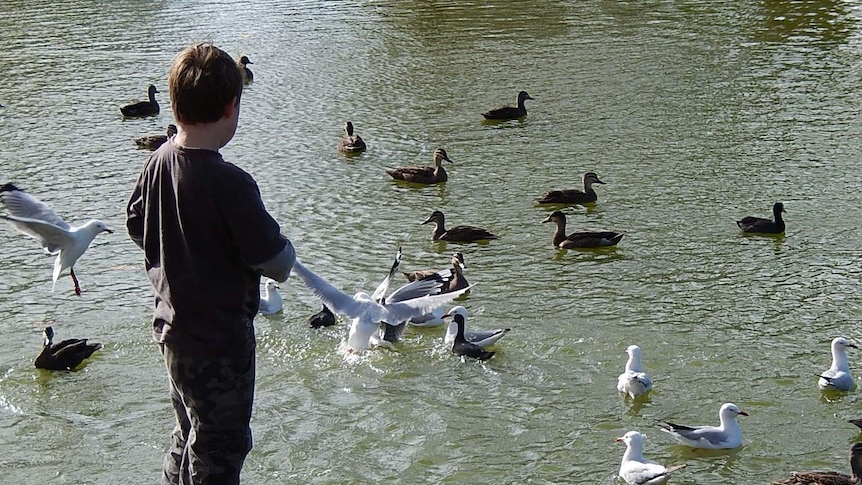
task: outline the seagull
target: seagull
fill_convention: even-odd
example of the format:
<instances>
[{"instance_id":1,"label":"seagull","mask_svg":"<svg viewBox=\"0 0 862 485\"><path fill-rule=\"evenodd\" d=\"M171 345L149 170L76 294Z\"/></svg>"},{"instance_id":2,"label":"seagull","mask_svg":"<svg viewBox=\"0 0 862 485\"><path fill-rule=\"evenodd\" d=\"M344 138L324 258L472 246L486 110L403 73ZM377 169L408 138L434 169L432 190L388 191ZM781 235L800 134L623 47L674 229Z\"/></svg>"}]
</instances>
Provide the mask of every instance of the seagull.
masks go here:
<instances>
[{"instance_id":1,"label":"seagull","mask_svg":"<svg viewBox=\"0 0 862 485\"><path fill-rule=\"evenodd\" d=\"M47 253L57 256L54 266L52 292L60 275L68 269L74 284L75 295L81 296L81 292L78 280L73 269L74 264L84 253L97 235L104 232L113 233L102 221L91 220L79 226L72 227L55 213L48 205L8 182L0 188L0 200L9 214L0 214L0 219L4 219L21 232L38 240Z\"/></svg>"},{"instance_id":2,"label":"seagull","mask_svg":"<svg viewBox=\"0 0 862 485\"><path fill-rule=\"evenodd\" d=\"M459 313L455 313L452 317L457 326L457 333L454 341L452 345L452 352L457 355L475 358L482 361L489 359L496 353L492 351L487 351L483 348L466 340L464 334L465 320L463 315Z\"/></svg>"},{"instance_id":3,"label":"seagull","mask_svg":"<svg viewBox=\"0 0 862 485\"><path fill-rule=\"evenodd\" d=\"M643 370L641 362L641 350L639 346L635 345L631 345L625 350L629 357L624 371L618 378L617 388L620 392L628 394L631 398L635 398L646 393L652 389L652 382L650 378Z\"/></svg>"},{"instance_id":4,"label":"seagull","mask_svg":"<svg viewBox=\"0 0 862 485\"><path fill-rule=\"evenodd\" d=\"M622 458L618 475L630 485L657 485L666 483L671 472L685 467L685 464L666 467L650 460L646 460L643 455L643 445L644 439L642 433L635 431L630 431L621 437L615 438L615 441L625 443L627 448Z\"/></svg>"},{"instance_id":5,"label":"seagull","mask_svg":"<svg viewBox=\"0 0 862 485\"><path fill-rule=\"evenodd\" d=\"M708 426L696 426L692 427L666 422L660 424L662 430L670 434L681 444L695 448L714 449L731 449L740 447L742 443L742 430L736 419L738 415L748 416L748 414L742 411L734 403L726 403L721 406L719 413L720 427Z\"/></svg>"},{"instance_id":6,"label":"seagull","mask_svg":"<svg viewBox=\"0 0 862 485\"><path fill-rule=\"evenodd\" d=\"M478 346L484 348L493 344L499 340L511 330L510 328L502 328L488 331L472 330L466 330L465 327L464 334L465 340ZM454 315L460 315L464 320L466 328L467 311L465 307L461 306L454 306L447 314L443 315L443 318L453 317L453 321L448 325L446 333L444 337L444 343L449 344L454 344L458 331L458 326L454 319Z\"/></svg>"},{"instance_id":7,"label":"seagull","mask_svg":"<svg viewBox=\"0 0 862 485\"><path fill-rule=\"evenodd\" d=\"M829 369L818 375L820 378L817 385L824 390L829 389L843 391L848 391L852 389L854 385L854 380L851 373L848 362L845 349L848 347L853 348L858 348L855 344L843 337L838 337L833 339L831 344L832 360L832 364Z\"/></svg>"},{"instance_id":8,"label":"seagull","mask_svg":"<svg viewBox=\"0 0 862 485\"><path fill-rule=\"evenodd\" d=\"M87 339L67 339L53 345L54 330L50 326L43 329L43 349L34 361L34 367L49 370L71 370L75 368L96 351L102 348L102 344L98 343L88 343Z\"/></svg>"},{"instance_id":9,"label":"seagull","mask_svg":"<svg viewBox=\"0 0 862 485\"><path fill-rule=\"evenodd\" d=\"M862 443L855 443L850 447L849 458L852 476L836 472L822 472L818 471L810 472L793 472L790 478L774 483L776 485L859 485L862 481Z\"/></svg>"},{"instance_id":10,"label":"seagull","mask_svg":"<svg viewBox=\"0 0 862 485\"><path fill-rule=\"evenodd\" d=\"M262 315L270 315L281 311L283 307L282 297L278 290L279 286L275 280L266 277L265 284L264 294L260 296L259 311Z\"/></svg>"},{"instance_id":11,"label":"seagull","mask_svg":"<svg viewBox=\"0 0 862 485\"><path fill-rule=\"evenodd\" d=\"M294 265L293 270L323 303L335 312L351 318L350 328L347 345L349 351L358 353L371 347L371 338L381 321L394 326L415 317L426 313L455 299L469 288L449 293L438 295L430 294L439 291L442 281L431 279L408 283L395 292L387 299L381 299L380 303L366 293L360 292L351 297L336 288L324 279L297 261Z\"/></svg>"}]
</instances>

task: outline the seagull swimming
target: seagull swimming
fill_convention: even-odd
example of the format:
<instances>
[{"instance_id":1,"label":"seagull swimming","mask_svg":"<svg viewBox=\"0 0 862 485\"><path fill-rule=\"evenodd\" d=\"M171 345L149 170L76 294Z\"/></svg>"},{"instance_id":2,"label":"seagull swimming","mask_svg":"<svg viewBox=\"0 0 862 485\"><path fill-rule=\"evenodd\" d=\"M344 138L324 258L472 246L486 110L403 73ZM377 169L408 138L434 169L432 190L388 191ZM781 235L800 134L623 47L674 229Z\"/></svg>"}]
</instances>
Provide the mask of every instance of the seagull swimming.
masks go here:
<instances>
[{"instance_id":1,"label":"seagull swimming","mask_svg":"<svg viewBox=\"0 0 862 485\"><path fill-rule=\"evenodd\" d=\"M265 284L264 294L260 296L259 311L262 315L270 315L281 311L283 307L282 297L278 290L279 286L275 280L266 277Z\"/></svg>"},{"instance_id":2,"label":"seagull swimming","mask_svg":"<svg viewBox=\"0 0 862 485\"><path fill-rule=\"evenodd\" d=\"M641 350L639 346L635 345L631 345L625 350L629 357L625 367L625 371L618 377L618 381L617 388L620 392L628 394L631 398L635 398L651 390L652 386L652 382L650 378L643 370L641 360Z\"/></svg>"},{"instance_id":3,"label":"seagull swimming","mask_svg":"<svg viewBox=\"0 0 862 485\"><path fill-rule=\"evenodd\" d=\"M660 424L662 430L670 434L681 444L695 448L714 449L731 449L740 447L742 443L742 430L736 419L738 415L748 416L748 414L740 410L738 406L732 403L726 403L721 406L719 413L720 427L708 426L687 426L666 422Z\"/></svg>"},{"instance_id":4,"label":"seagull swimming","mask_svg":"<svg viewBox=\"0 0 862 485\"><path fill-rule=\"evenodd\" d=\"M434 279L422 280L405 285L395 292L387 299L383 299L379 302L366 293L360 292L351 297L336 288L324 279L297 261L294 265L293 270L322 302L335 312L349 317L351 321L347 344L349 350L358 352L370 348L372 335L377 331L379 321L395 326L414 317L426 313L455 299L469 288L445 294L431 295L440 289L442 282Z\"/></svg>"},{"instance_id":5,"label":"seagull swimming","mask_svg":"<svg viewBox=\"0 0 862 485\"><path fill-rule=\"evenodd\" d=\"M453 317L453 321L449 323L444 339L444 343L449 345L454 344L458 331L458 326L454 319L454 315L460 315L463 317L465 324L464 336L465 340L478 346L484 348L493 344L499 340L511 330L510 328L490 330L485 331L479 330L466 330L467 311L465 307L461 306L454 306L447 314L443 315L443 318Z\"/></svg>"},{"instance_id":6,"label":"seagull swimming","mask_svg":"<svg viewBox=\"0 0 862 485\"><path fill-rule=\"evenodd\" d=\"M91 220L79 226L72 227L55 213L47 204L21 190L11 183L0 186L0 200L10 214L0 214L0 219L4 219L21 232L38 240L47 253L57 256L54 264L52 292L60 275L68 269L74 284L75 295L81 296L81 292L78 280L73 269L74 264L84 253L97 235L103 232L112 233L102 221Z\"/></svg>"},{"instance_id":7,"label":"seagull swimming","mask_svg":"<svg viewBox=\"0 0 862 485\"><path fill-rule=\"evenodd\" d=\"M844 391L848 391L852 389L854 385L854 380L851 374L845 348L858 348L855 344L843 337L838 337L833 339L831 343L832 363L829 369L818 375L820 378L817 385L823 390L830 389Z\"/></svg>"},{"instance_id":8,"label":"seagull swimming","mask_svg":"<svg viewBox=\"0 0 862 485\"><path fill-rule=\"evenodd\" d=\"M629 431L623 437L614 438L618 442L624 442L627 448L622 458L618 475L630 485L658 485L666 483L671 472L685 467L685 464L666 467L650 460L646 460L643 455L643 447L644 439L642 433L635 431Z\"/></svg>"}]
</instances>

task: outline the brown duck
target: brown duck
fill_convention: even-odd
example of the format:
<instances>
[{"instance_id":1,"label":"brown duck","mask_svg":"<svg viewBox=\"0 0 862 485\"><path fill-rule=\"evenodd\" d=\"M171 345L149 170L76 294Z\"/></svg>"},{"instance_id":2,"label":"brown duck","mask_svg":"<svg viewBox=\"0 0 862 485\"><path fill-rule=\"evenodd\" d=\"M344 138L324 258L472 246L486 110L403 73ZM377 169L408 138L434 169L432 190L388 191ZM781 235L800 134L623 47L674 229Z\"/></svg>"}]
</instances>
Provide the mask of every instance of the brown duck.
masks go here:
<instances>
[{"instance_id":1,"label":"brown duck","mask_svg":"<svg viewBox=\"0 0 862 485\"><path fill-rule=\"evenodd\" d=\"M780 481L774 483L774 485L859 485L862 481L862 443L854 443L850 449L849 458L852 475L848 475L836 472L822 472L818 471L810 472L793 472L790 478Z\"/></svg>"},{"instance_id":2,"label":"brown duck","mask_svg":"<svg viewBox=\"0 0 862 485\"><path fill-rule=\"evenodd\" d=\"M54 330L49 326L43 330L43 348L33 363L36 368L51 370L72 370L79 366L82 362L93 354L97 350L102 348L101 343L88 343L87 339L67 339L53 345Z\"/></svg>"},{"instance_id":3,"label":"brown duck","mask_svg":"<svg viewBox=\"0 0 862 485\"><path fill-rule=\"evenodd\" d=\"M435 210L427 220L422 223L423 225L431 222L435 222L435 227L432 237L433 240L465 242L472 242L486 240L497 239L497 236L485 229L480 227L465 225L461 225L453 227L447 230L445 227L445 216L441 211Z\"/></svg>"},{"instance_id":4,"label":"brown duck","mask_svg":"<svg viewBox=\"0 0 862 485\"><path fill-rule=\"evenodd\" d=\"M625 233L621 233L609 231L601 232L575 232L566 236L566 216L560 211L555 211L545 219L541 221L542 223L553 222L557 225L552 240L553 245L562 249L579 248L592 248L614 246L622 239Z\"/></svg>"},{"instance_id":5,"label":"brown duck","mask_svg":"<svg viewBox=\"0 0 862 485\"><path fill-rule=\"evenodd\" d=\"M446 152L443 148L437 148L433 155L435 166L419 166L399 167L386 171L394 179L423 184L434 184L448 181L448 176L442 165L442 161L446 161L450 163L454 163L448 156Z\"/></svg>"},{"instance_id":6,"label":"brown duck","mask_svg":"<svg viewBox=\"0 0 862 485\"><path fill-rule=\"evenodd\" d=\"M411 272L402 272L409 282L420 280L435 275L440 275L446 282L441 289L440 293L445 293L459 290L470 286L463 274L463 269L465 266L463 253L457 251L452 257L452 268L447 268L439 271L431 270L426 270Z\"/></svg>"},{"instance_id":7,"label":"brown duck","mask_svg":"<svg viewBox=\"0 0 862 485\"><path fill-rule=\"evenodd\" d=\"M177 127L173 124L168 124L167 126L166 135L148 135L134 139L134 141L139 148L144 148L153 151L157 149L169 139L177 134Z\"/></svg>"},{"instance_id":8,"label":"brown duck","mask_svg":"<svg viewBox=\"0 0 862 485\"><path fill-rule=\"evenodd\" d=\"M583 175L583 190L575 189L552 190L547 192L535 201L541 204L586 204L596 202L597 198L597 194L592 187L593 184L604 184L594 172L588 172Z\"/></svg>"},{"instance_id":9,"label":"brown duck","mask_svg":"<svg viewBox=\"0 0 862 485\"><path fill-rule=\"evenodd\" d=\"M243 55L236 64L240 70L242 74L243 81L246 85L253 81L254 77L253 72L246 66L249 64L253 64L247 56Z\"/></svg>"},{"instance_id":10,"label":"brown duck","mask_svg":"<svg viewBox=\"0 0 862 485\"><path fill-rule=\"evenodd\" d=\"M366 150L366 145L360 136L354 134L354 128L352 122L347 121L344 126L344 130L347 135L339 140L338 149L339 152L348 153L359 153Z\"/></svg>"}]
</instances>

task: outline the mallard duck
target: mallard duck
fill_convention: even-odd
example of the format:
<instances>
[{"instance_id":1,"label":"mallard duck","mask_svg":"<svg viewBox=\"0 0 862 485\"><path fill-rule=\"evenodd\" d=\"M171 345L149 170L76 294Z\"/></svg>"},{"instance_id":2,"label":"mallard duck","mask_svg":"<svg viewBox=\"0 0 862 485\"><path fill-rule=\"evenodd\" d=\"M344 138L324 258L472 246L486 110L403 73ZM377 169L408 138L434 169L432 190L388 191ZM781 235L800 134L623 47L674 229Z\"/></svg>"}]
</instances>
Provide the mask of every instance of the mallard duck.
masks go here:
<instances>
[{"instance_id":1,"label":"mallard duck","mask_svg":"<svg viewBox=\"0 0 862 485\"><path fill-rule=\"evenodd\" d=\"M597 176L594 172L588 172L583 175L583 191L578 189L551 190L546 192L539 198L535 200L541 204L587 204L597 201L597 194L592 187L593 184L605 184Z\"/></svg>"},{"instance_id":2,"label":"mallard duck","mask_svg":"<svg viewBox=\"0 0 862 485\"><path fill-rule=\"evenodd\" d=\"M693 448L714 449L730 449L739 448L742 444L742 431L737 419L738 415L749 416L733 403L726 403L721 406L719 413L720 421L720 427L708 426L687 426L666 422L660 423L661 429L673 436L675 440L682 444Z\"/></svg>"},{"instance_id":3,"label":"mallard duck","mask_svg":"<svg viewBox=\"0 0 862 485\"><path fill-rule=\"evenodd\" d=\"M626 233L609 231L601 232L575 232L566 236L566 216L560 211L555 211L545 219L541 221L543 223L552 222L556 223L556 230L553 236L552 241L553 245L562 249L579 248L593 248L611 246L616 246Z\"/></svg>"},{"instance_id":4,"label":"mallard duck","mask_svg":"<svg viewBox=\"0 0 862 485\"><path fill-rule=\"evenodd\" d=\"M314 328L318 328L332 326L336 324L336 319L334 314L324 303L322 310L316 314L309 318L307 322L309 327Z\"/></svg>"},{"instance_id":5,"label":"mallard duck","mask_svg":"<svg viewBox=\"0 0 862 485\"><path fill-rule=\"evenodd\" d=\"M446 152L443 148L437 148L433 154L434 166L419 166L399 167L386 171L392 178L409 182L424 184L434 184L448 181L448 176L442 165L442 161L446 161L450 163L454 163L448 156Z\"/></svg>"},{"instance_id":6,"label":"mallard duck","mask_svg":"<svg viewBox=\"0 0 862 485\"><path fill-rule=\"evenodd\" d=\"M411 272L403 272L404 276L411 282L435 275L440 275L444 280L448 279L447 283L441 288L441 293L445 293L462 289L470 286L463 274L463 268L466 267L463 254L460 252L455 252L451 258L452 268L437 271L431 270L426 270Z\"/></svg>"},{"instance_id":7,"label":"mallard duck","mask_svg":"<svg viewBox=\"0 0 862 485\"><path fill-rule=\"evenodd\" d=\"M483 348L493 345L507 334L512 329L508 328L500 328L492 330L466 330L467 311L465 307L461 306L455 306L447 313L443 315L443 319L452 317L453 321L447 326L447 330L444 339L444 343L449 344L453 344L457 335L458 329L453 317L457 314L464 318L464 337L467 341L475 344Z\"/></svg>"},{"instance_id":8,"label":"mallard duck","mask_svg":"<svg viewBox=\"0 0 862 485\"><path fill-rule=\"evenodd\" d=\"M488 112L483 113L484 118L488 120L510 120L522 118L526 116L527 112L524 104L525 100L534 100L526 91L520 91L517 96L517 107L504 106L489 110Z\"/></svg>"},{"instance_id":9,"label":"mallard duck","mask_svg":"<svg viewBox=\"0 0 862 485\"><path fill-rule=\"evenodd\" d=\"M628 485L658 485L666 483L671 472L686 467L685 464L666 467L655 462L645 459L643 455L643 435L636 431L629 431L622 437L614 438L618 442L624 442L627 448L622 458L618 474Z\"/></svg>"},{"instance_id":10,"label":"mallard duck","mask_svg":"<svg viewBox=\"0 0 862 485\"><path fill-rule=\"evenodd\" d=\"M43 330L43 346L42 350L36 358L33 365L37 368L49 370L73 370L96 351L102 348L102 344L98 343L88 343L88 339L67 339L53 345L54 330L49 326Z\"/></svg>"},{"instance_id":11,"label":"mallard duck","mask_svg":"<svg viewBox=\"0 0 862 485\"><path fill-rule=\"evenodd\" d=\"M166 135L148 135L134 139L134 141L139 148L145 148L151 151L153 151L157 149L169 139L177 134L177 127L173 124L168 124L167 126Z\"/></svg>"},{"instance_id":12,"label":"mallard duck","mask_svg":"<svg viewBox=\"0 0 862 485\"><path fill-rule=\"evenodd\" d=\"M461 225L453 227L447 230L445 227L445 216L441 211L435 210L427 220L422 223L423 225L431 222L435 222L435 228L432 235L432 240L467 242L472 242L486 240L497 239L497 236L482 228L468 225Z\"/></svg>"},{"instance_id":13,"label":"mallard duck","mask_svg":"<svg viewBox=\"0 0 862 485\"><path fill-rule=\"evenodd\" d=\"M629 345L626 350L628 357L624 372L618 378L617 388L619 392L627 394L632 398L635 398L646 393L652 389L652 382L650 378L643 370L641 359L641 348L636 345Z\"/></svg>"},{"instance_id":14,"label":"mallard duck","mask_svg":"<svg viewBox=\"0 0 862 485\"><path fill-rule=\"evenodd\" d=\"M354 135L354 128L352 122L348 121L344 124L344 129L346 136L340 139L338 146L338 151L345 153L359 153L366 150L366 144L359 135Z\"/></svg>"},{"instance_id":15,"label":"mallard duck","mask_svg":"<svg viewBox=\"0 0 862 485\"><path fill-rule=\"evenodd\" d=\"M829 389L843 391L848 391L853 388L855 381L851 373L846 353L846 348L858 348L854 343L842 337L837 337L832 340L831 345L832 363L829 369L818 375L818 387L824 390Z\"/></svg>"},{"instance_id":16,"label":"mallard duck","mask_svg":"<svg viewBox=\"0 0 862 485\"><path fill-rule=\"evenodd\" d=\"M237 64L240 69L241 70L244 84L248 84L253 81L254 77L253 72L246 66L249 64L253 64L247 56L243 55L240 59Z\"/></svg>"},{"instance_id":17,"label":"mallard duck","mask_svg":"<svg viewBox=\"0 0 862 485\"><path fill-rule=\"evenodd\" d=\"M126 117L141 117L155 115L159 113L159 105L155 98L155 94L159 92L154 85L148 85L148 101L142 101L130 104L120 107L121 114Z\"/></svg>"},{"instance_id":18,"label":"mallard duck","mask_svg":"<svg viewBox=\"0 0 862 485\"><path fill-rule=\"evenodd\" d=\"M466 340L464 333L465 331L465 318L461 313L456 313L451 316L457 326L457 332L452 347L452 352L457 355L470 357L480 360L486 360L491 358L496 353L493 351L487 351L482 347Z\"/></svg>"},{"instance_id":19,"label":"mallard duck","mask_svg":"<svg viewBox=\"0 0 862 485\"><path fill-rule=\"evenodd\" d=\"M774 485L857 485L862 484L862 443L855 443L850 447L849 458L851 472L851 476L836 472L822 472L818 471L808 472L793 472L791 477L782 481L774 482Z\"/></svg>"},{"instance_id":20,"label":"mallard duck","mask_svg":"<svg viewBox=\"0 0 862 485\"><path fill-rule=\"evenodd\" d=\"M774 220L749 216L742 219L736 222L738 226L743 232L748 233L780 234L785 232L785 223L781 214L785 212L783 203L778 202L773 205L773 210Z\"/></svg>"}]
</instances>

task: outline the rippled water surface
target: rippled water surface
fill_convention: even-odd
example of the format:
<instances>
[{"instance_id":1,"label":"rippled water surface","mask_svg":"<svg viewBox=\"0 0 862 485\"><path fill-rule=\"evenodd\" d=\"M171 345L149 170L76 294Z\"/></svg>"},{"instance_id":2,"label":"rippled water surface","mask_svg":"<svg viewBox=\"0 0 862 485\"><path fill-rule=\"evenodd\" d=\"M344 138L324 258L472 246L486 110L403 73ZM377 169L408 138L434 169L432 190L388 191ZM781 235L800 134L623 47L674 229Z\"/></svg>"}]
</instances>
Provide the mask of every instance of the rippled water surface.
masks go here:
<instances>
[{"instance_id":1,"label":"rippled water surface","mask_svg":"<svg viewBox=\"0 0 862 485\"><path fill-rule=\"evenodd\" d=\"M444 268L455 250L464 252L474 290L466 300L475 327L512 327L491 362L461 362L442 346L442 329L410 330L396 352L374 351L353 362L338 352L345 326L313 332L302 323L320 304L297 280L282 286L284 313L257 319L259 375L253 422L255 445L243 471L244 483L613 483L623 449L612 439L634 428L647 433L646 456L667 463L687 463L673 484L764 484L802 468L847 470L846 449L861 436L845 419L862 417L858 391L842 395L820 394L814 374L829 367L829 341L838 334L860 339L860 188L861 8L853 2L827 1L346 2L32 2L11 0L0 4L0 176L38 195L74 224L97 216L119 231L99 237L76 267L84 293L76 298L66 277L51 291L51 262L31 239L0 226L0 467L6 484L156 482L172 425L164 368L149 335L151 295L139 251L123 234L125 201L147 153L134 148L132 137L161 132L171 120L165 79L174 54L193 41L210 39L233 54L250 56L256 80L244 93L239 131L223 154L258 179L264 199L307 264L346 291L370 290L381 279L398 245L404 248L403 270ZM618 249L558 252L550 243L552 228L539 223L550 211L531 200L550 188L578 187L585 171L595 171L603 181L595 207L568 209L569 227L627 231ZM656 430L658 420L709 425L727 400L743 408L744 447L730 453L693 453ZM89 337L106 345L80 372L48 374L32 367L46 321L63 337ZM627 344L639 343L656 387L647 400L623 401L614 388ZM429 162L436 147L444 147L454 161L445 185L423 188L391 182L385 168ZM423 221L435 209L444 210L448 223L481 225L502 236L488 245L434 244ZM744 237L733 222L745 215L768 216L775 200L785 202L788 228L785 238ZM484 125L480 112L513 99L522 88L534 97L525 121ZM159 88L160 116L123 121L117 106L143 98L150 82ZM334 147L348 118L370 146L360 157L340 157ZM851 349L851 366L857 368L862 356Z\"/></svg>"}]
</instances>

